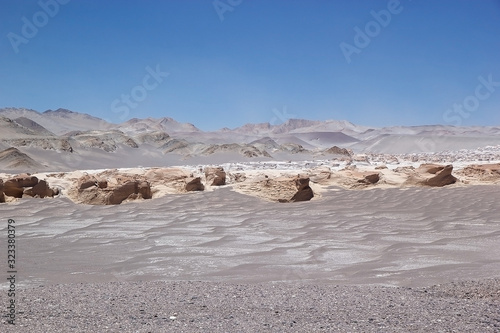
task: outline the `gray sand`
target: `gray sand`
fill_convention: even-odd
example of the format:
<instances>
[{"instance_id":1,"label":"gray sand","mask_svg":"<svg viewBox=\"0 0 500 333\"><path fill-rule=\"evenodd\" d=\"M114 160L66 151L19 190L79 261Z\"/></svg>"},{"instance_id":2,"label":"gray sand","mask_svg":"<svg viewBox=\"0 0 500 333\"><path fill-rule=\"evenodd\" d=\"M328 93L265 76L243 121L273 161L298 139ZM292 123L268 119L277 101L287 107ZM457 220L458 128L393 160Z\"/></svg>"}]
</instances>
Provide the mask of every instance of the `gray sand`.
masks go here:
<instances>
[{"instance_id":1,"label":"gray sand","mask_svg":"<svg viewBox=\"0 0 500 333\"><path fill-rule=\"evenodd\" d=\"M64 199L41 200L33 199L3 206L0 219L15 218L19 272L16 284L17 326L6 325L7 281L0 283L0 332L343 332L500 332L500 219L497 210L500 186L474 186L465 188L351 191L334 191L317 201L291 205L268 203L223 189L214 192L189 195L173 195L153 200L110 207L76 205ZM7 247L5 226L0 241L1 254ZM5 257L0 263L3 277L7 270Z\"/></svg>"},{"instance_id":2,"label":"gray sand","mask_svg":"<svg viewBox=\"0 0 500 333\"><path fill-rule=\"evenodd\" d=\"M251 284L235 284L208 282L114 282L99 284L75 284L55 285L23 290L19 293L19 310L16 327L2 323L2 332L224 332L500 332L500 279L490 279L477 282L464 282L417 289L398 287L363 286L307 285L279 283ZM3 293L0 300L5 305L5 298Z\"/></svg>"}]
</instances>

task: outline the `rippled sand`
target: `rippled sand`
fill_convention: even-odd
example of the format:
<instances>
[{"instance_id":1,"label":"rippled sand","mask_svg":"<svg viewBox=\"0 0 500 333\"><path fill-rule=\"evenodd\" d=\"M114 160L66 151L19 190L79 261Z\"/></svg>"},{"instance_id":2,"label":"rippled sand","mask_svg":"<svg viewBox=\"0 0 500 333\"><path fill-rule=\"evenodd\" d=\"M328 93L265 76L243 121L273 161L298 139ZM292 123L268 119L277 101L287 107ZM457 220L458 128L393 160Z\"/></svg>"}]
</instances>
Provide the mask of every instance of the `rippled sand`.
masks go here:
<instances>
[{"instance_id":1,"label":"rippled sand","mask_svg":"<svg viewBox=\"0 0 500 333\"><path fill-rule=\"evenodd\" d=\"M472 186L464 188L443 188L377 189L361 191L338 190L325 192L321 200L290 204L266 202L222 188L212 192L172 195L157 199L114 206L98 206L76 205L66 199L26 199L2 207L1 216L3 220L16 219L18 278L18 286L33 286L57 283L156 280L193 280L243 283L248 282L293 281L307 283L358 284L377 284L397 286L426 286L458 280L497 277L500 271L500 215L497 210L500 186ZM0 246L6 249L6 237L1 237Z\"/></svg>"}]
</instances>

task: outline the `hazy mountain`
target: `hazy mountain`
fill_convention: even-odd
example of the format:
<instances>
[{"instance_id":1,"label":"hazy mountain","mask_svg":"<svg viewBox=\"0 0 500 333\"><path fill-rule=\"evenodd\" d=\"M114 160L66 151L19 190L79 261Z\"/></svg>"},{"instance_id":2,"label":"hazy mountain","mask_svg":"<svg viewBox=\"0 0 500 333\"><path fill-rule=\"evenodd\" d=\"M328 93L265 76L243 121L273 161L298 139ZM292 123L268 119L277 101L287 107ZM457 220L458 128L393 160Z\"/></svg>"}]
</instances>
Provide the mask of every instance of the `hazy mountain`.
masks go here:
<instances>
[{"instance_id":1,"label":"hazy mountain","mask_svg":"<svg viewBox=\"0 0 500 333\"><path fill-rule=\"evenodd\" d=\"M67 168L101 168L100 163L117 167L143 165L155 166L169 164L229 162L244 159L261 160L282 159L309 160L321 155L331 147L347 148L356 153L405 153L456 151L463 149L475 149L492 145L500 145L500 127L460 127L440 125L418 126L399 126L376 128L356 125L347 121L329 120L323 121L299 119L290 119L281 124L273 125L269 123L248 124L232 129L224 128L218 131L204 132L192 124L179 122L169 117L140 119L134 118L120 124L112 124L100 118L64 109L48 110L42 113L24 108L0 108L0 149L7 149L8 158L4 159L3 167L16 165L15 159L19 159L19 166Z\"/></svg>"},{"instance_id":2,"label":"hazy mountain","mask_svg":"<svg viewBox=\"0 0 500 333\"><path fill-rule=\"evenodd\" d=\"M110 128L112 125L104 120L90 115L71 111L66 109L48 110L42 113L33 110L21 108L5 108L0 110L0 115L11 119L15 119L21 117L29 119L35 122L54 134L61 135L71 131L97 130Z\"/></svg>"},{"instance_id":3,"label":"hazy mountain","mask_svg":"<svg viewBox=\"0 0 500 333\"><path fill-rule=\"evenodd\" d=\"M19 117L14 119L14 121L24 127L29 129L35 133L41 135L43 135L54 136L55 134L49 131L42 126L36 122L28 118L24 117Z\"/></svg>"},{"instance_id":4,"label":"hazy mountain","mask_svg":"<svg viewBox=\"0 0 500 333\"><path fill-rule=\"evenodd\" d=\"M177 133L178 132L200 132L200 130L193 125L189 123L181 123L171 118L167 117L164 117L159 119L151 118L142 119L134 118L130 120L120 124L113 126L124 132L129 133L157 132Z\"/></svg>"}]
</instances>

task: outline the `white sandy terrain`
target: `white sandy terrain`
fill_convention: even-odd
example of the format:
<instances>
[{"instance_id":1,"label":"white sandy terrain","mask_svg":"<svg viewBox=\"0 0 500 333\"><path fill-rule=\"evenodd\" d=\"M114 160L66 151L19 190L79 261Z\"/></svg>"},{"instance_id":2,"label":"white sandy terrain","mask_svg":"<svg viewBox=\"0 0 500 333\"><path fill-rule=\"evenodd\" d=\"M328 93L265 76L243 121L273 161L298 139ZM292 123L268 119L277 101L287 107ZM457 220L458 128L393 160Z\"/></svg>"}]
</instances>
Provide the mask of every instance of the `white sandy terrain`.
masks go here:
<instances>
[{"instance_id":1,"label":"white sandy terrain","mask_svg":"<svg viewBox=\"0 0 500 333\"><path fill-rule=\"evenodd\" d=\"M243 282L300 281L304 283L373 284L400 286L424 286L457 280L496 277L500 271L500 218L496 209L500 191L499 186L472 186L459 188L376 189L368 191L347 191L339 188L322 194L321 200L290 204L267 202L237 193L228 188L181 195L169 195L162 198L113 206L77 205L66 199L26 199L2 206L1 219L15 218L19 258L20 284L24 286L58 283L152 280L191 280ZM0 246L6 247L6 237L0 240ZM5 272L4 261L1 267Z\"/></svg>"}]
</instances>

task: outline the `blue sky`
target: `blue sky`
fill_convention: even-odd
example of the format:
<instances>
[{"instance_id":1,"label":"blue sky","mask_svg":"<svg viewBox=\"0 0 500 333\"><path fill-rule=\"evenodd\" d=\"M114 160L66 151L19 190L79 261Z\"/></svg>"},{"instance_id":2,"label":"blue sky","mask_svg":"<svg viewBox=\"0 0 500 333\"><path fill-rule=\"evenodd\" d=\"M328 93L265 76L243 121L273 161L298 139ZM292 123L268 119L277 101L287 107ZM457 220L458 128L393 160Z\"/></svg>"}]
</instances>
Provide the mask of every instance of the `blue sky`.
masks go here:
<instances>
[{"instance_id":1,"label":"blue sky","mask_svg":"<svg viewBox=\"0 0 500 333\"><path fill-rule=\"evenodd\" d=\"M387 1L265 0L195 0L145 1L35 0L1 1L0 7L0 107L25 107L41 111L64 108L97 116L115 122L136 118L168 116L183 122L189 122L204 130L213 130L225 127L233 128L249 122L270 122L277 125L288 118L349 120L355 124L377 126L438 124L459 125L500 125L500 0Z\"/></svg>"}]
</instances>

